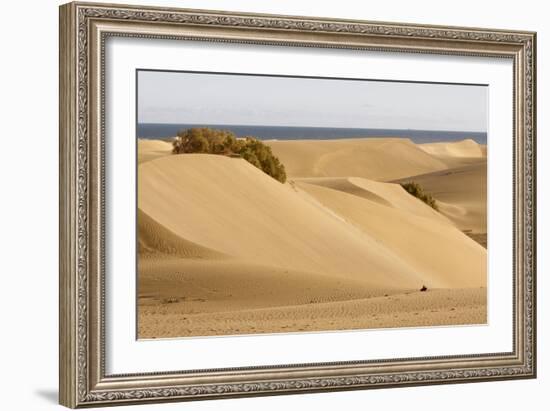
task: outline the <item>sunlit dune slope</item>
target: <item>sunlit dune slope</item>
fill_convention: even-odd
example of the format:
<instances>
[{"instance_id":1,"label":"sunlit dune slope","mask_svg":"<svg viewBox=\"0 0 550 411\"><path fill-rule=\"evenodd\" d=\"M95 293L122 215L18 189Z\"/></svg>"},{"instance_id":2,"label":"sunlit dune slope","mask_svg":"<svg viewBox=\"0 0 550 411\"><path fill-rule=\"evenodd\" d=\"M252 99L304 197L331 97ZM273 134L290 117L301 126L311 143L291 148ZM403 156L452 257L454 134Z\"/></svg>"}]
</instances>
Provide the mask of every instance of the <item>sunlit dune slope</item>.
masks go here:
<instances>
[{"instance_id":1,"label":"sunlit dune slope","mask_svg":"<svg viewBox=\"0 0 550 411\"><path fill-rule=\"evenodd\" d=\"M138 139L138 163L149 161L161 157L166 156L171 154L172 150L172 145L170 141L162 140Z\"/></svg>"},{"instance_id":2,"label":"sunlit dune slope","mask_svg":"<svg viewBox=\"0 0 550 411\"><path fill-rule=\"evenodd\" d=\"M448 168L453 168L477 163L486 162L486 158L487 152L486 145L479 144L471 139L460 140L462 141L450 142L442 142L422 144L418 144L418 147L435 158L436 158L446 164Z\"/></svg>"},{"instance_id":3,"label":"sunlit dune slope","mask_svg":"<svg viewBox=\"0 0 550 411\"><path fill-rule=\"evenodd\" d=\"M361 139L315 140L292 140L266 141L274 153L284 164L289 177L363 177L373 180L384 181L396 179L412 175L422 174L447 168L445 163L421 149L410 140L401 138L365 138Z\"/></svg>"},{"instance_id":4,"label":"sunlit dune slope","mask_svg":"<svg viewBox=\"0 0 550 411\"><path fill-rule=\"evenodd\" d=\"M341 177L311 178L296 179L297 183L304 182L322 186L364 198L379 204L395 208L409 212L415 215L432 219L442 223L452 224L452 222L440 213L409 194L398 184L386 183L369 180L364 178L352 177L347 178Z\"/></svg>"},{"instance_id":5,"label":"sunlit dune slope","mask_svg":"<svg viewBox=\"0 0 550 411\"><path fill-rule=\"evenodd\" d=\"M486 250L464 234L448 221L436 218L428 213L422 215L404 201L401 208L398 203L394 206L383 205L356 195L314 184L301 182L297 185L353 225L357 226L375 238L383 245L399 256L418 272L422 272L428 287L480 287L486 285ZM397 185L377 183L388 187L377 187L379 195L383 198L386 190L388 198L398 198L398 189L402 191L403 196L409 196L413 201L418 203L418 208L430 208L408 194Z\"/></svg>"},{"instance_id":6,"label":"sunlit dune slope","mask_svg":"<svg viewBox=\"0 0 550 411\"><path fill-rule=\"evenodd\" d=\"M421 274L408 266L400 257L381 245L377 239L349 224L317 202L299 195L290 185L279 183L242 159L200 154L169 155L139 165L139 179L138 202L140 209L164 227L185 240L233 257L260 264L302 271L323 273L362 281L373 287L418 288L422 282Z\"/></svg>"},{"instance_id":7,"label":"sunlit dune slope","mask_svg":"<svg viewBox=\"0 0 550 411\"><path fill-rule=\"evenodd\" d=\"M333 187L327 188L327 179L318 180L322 186L298 181L294 186L281 184L241 159L197 154L164 157L140 165L139 196L140 208L167 230L182 239L232 257L255 263L309 272L316 272L364 281L374 287L415 287L427 281L432 287L482 286L485 282L485 250L463 234L444 218L437 215L431 208L409 195L399 185L374 182L357 178L345 181L375 197L347 193L334 185L338 180L332 180Z\"/></svg>"},{"instance_id":8,"label":"sunlit dune slope","mask_svg":"<svg viewBox=\"0 0 550 411\"><path fill-rule=\"evenodd\" d=\"M476 157L481 158L485 156L481 146L478 143L471 139L466 139L456 142L443 142L419 144L418 147L430 154L440 157L446 156L447 157L469 157L471 158Z\"/></svg>"}]
</instances>

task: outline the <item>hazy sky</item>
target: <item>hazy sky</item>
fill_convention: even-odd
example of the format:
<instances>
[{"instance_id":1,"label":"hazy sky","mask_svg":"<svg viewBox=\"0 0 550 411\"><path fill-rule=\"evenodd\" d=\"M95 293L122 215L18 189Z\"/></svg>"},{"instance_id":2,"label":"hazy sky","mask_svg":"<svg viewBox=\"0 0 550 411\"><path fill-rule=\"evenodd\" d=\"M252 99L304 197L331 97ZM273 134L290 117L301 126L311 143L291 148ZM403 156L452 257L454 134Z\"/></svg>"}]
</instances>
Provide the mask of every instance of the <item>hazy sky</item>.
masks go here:
<instances>
[{"instance_id":1,"label":"hazy sky","mask_svg":"<svg viewBox=\"0 0 550 411\"><path fill-rule=\"evenodd\" d=\"M272 77L264 76L138 71L138 123L167 123L290 126L442 130L487 132L487 87L483 86L366 81Z\"/></svg>"}]
</instances>

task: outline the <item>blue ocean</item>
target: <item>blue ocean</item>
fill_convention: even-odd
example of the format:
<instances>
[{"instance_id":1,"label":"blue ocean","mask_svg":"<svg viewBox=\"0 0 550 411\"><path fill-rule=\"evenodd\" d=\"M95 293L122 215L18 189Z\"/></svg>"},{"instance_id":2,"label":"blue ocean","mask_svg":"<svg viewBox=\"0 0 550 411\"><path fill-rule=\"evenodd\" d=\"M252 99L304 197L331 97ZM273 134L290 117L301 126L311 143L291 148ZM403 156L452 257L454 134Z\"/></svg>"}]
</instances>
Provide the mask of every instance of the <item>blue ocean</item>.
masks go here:
<instances>
[{"instance_id":1,"label":"blue ocean","mask_svg":"<svg viewBox=\"0 0 550 411\"><path fill-rule=\"evenodd\" d=\"M137 128L137 137L149 139L167 138L175 136L179 130L197 127L206 127L227 130L232 132L239 137L250 136L263 140L275 139L282 140L309 139L332 139L378 137L394 137L409 138L416 143L426 143L442 141L459 141L467 138L472 139L481 144L487 144L487 133L479 132L471 132L427 130L395 129L351 128L303 127L267 126L245 125L203 124L182 124L138 123Z\"/></svg>"}]
</instances>

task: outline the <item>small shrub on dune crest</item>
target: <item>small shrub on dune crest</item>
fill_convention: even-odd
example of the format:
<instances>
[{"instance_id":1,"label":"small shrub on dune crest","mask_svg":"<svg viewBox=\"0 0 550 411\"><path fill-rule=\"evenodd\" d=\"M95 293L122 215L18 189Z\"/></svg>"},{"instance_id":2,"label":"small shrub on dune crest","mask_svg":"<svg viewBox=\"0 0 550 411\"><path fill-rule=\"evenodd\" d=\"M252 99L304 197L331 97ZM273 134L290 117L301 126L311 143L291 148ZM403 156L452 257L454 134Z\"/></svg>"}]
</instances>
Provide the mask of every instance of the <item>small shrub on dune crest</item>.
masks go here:
<instances>
[{"instance_id":1,"label":"small shrub on dune crest","mask_svg":"<svg viewBox=\"0 0 550 411\"><path fill-rule=\"evenodd\" d=\"M179 131L173 142L172 154L195 153L202 153L224 155L234 157L241 157L251 164L282 183L286 182L286 174L284 166L272 152L270 147L266 145L261 141L253 137L246 137L239 139L230 131L207 128L192 128Z\"/></svg>"},{"instance_id":2,"label":"small shrub on dune crest","mask_svg":"<svg viewBox=\"0 0 550 411\"><path fill-rule=\"evenodd\" d=\"M419 184L415 182L409 182L407 183L401 183L401 186L410 194L419 199L437 211L439 211L436 201L430 194L424 192L423 188Z\"/></svg>"}]
</instances>

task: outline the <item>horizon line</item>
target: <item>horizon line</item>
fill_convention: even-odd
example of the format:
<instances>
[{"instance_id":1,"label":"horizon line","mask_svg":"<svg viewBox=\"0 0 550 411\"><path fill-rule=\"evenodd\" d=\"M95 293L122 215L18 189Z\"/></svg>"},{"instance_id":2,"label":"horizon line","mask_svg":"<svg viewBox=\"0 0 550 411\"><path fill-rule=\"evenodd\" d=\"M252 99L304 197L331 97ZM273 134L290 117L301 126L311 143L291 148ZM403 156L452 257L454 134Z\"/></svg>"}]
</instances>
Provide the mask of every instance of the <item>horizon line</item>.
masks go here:
<instances>
[{"instance_id":1,"label":"horizon line","mask_svg":"<svg viewBox=\"0 0 550 411\"><path fill-rule=\"evenodd\" d=\"M189 123L181 122L183 123L163 122L138 122L135 124L140 125L152 124L159 125L190 125L197 126L201 125L206 127L211 126L256 127L292 128L312 128L325 129L366 130L416 131L445 132L468 133L476 133L487 134L489 130L456 130L434 129L397 128L369 127L341 127L317 126L281 125L283 126L275 125L251 124L238 124L216 123Z\"/></svg>"}]
</instances>

